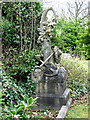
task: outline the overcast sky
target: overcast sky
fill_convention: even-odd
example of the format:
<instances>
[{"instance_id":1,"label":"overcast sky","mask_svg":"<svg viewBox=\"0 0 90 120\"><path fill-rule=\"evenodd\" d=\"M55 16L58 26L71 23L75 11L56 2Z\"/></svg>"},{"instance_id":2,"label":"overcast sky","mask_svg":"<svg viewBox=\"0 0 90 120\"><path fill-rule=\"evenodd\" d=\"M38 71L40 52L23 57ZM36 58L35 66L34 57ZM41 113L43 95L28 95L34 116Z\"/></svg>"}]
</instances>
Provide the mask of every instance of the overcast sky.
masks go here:
<instances>
[{"instance_id":1,"label":"overcast sky","mask_svg":"<svg viewBox=\"0 0 90 120\"><path fill-rule=\"evenodd\" d=\"M53 7L53 8L59 16L62 16L63 12L62 14L62 8L64 11L65 15L67 15L67 2L73 5L74 5L74 1L76 0L42 0L44 4L43 6L44 8L45 9L49 7ZM90 1L90 0L85 0L83 1L87 3L89 2L87 1ZM50 14L51 14L51 13L50 12Z\"/></svg>"}]
</instances>

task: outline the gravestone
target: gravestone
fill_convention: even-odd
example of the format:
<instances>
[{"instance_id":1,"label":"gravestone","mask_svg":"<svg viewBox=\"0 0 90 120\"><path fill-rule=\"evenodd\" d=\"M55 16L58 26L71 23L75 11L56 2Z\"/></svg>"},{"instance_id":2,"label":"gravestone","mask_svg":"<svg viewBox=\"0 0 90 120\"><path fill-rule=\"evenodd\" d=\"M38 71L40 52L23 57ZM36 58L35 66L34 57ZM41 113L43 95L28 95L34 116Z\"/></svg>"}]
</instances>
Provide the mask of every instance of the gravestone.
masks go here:
<instances>
[{"instance_id":1,"label":"gravestone","mask_svg":"<svg viewBox=\"0 0 90 120\"><path fill-rule=\"evenodd\" d=\"M40 24L40 28L38 29L40 33L38 40L39 45L42 46L43 51L42 54L36 56L37 60L40 62L40 66L37 66L37 67L34 71L32 75L32 80L37 80L38 82L38 84L36 90L36 97L40 97L38 99L38 109L44 109L47 108L45 107L52 108L59 110L63 105L67 105L66 104L70 98L70 93L69 89L66 88L66 80L67 76L66 71L64 68L65 67L60 67L59 62L60 64L60 57L62 53L60 49L56 46L55 46L52 51L51 46L51 39L53 36L53 30L56 26L56 15L54 10L52 9L54 8L50 8L46 10L45 10L43 14L42 15ZM50 10L52 11L54 15L54 20L53 18L52 22L48 22L46 18L47 18L47 14Z\"/></svg>"}]
</instances>

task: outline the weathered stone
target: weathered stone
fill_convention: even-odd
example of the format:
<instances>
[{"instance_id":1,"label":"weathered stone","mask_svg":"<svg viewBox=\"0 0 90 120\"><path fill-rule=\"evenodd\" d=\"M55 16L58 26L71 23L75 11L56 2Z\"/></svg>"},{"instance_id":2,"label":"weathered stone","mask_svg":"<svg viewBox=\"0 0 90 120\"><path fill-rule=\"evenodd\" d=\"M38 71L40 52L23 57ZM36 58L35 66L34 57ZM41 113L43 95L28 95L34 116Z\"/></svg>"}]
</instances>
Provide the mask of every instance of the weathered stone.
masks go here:
<instances>
[{"instance_id":1,"label":"weathered stone","mask_svg":"<svg viewBox=\"0 0 90 120\"><path fill-rule=\"evenodd\" d=\"M38 104L38 109L45 109L45 107L52 108L59 110L64 104L65 106L70 97L70 93L69 89L66 88L66 82L67 74L65 69L59 65L60 61L60 57L62 54L61 50L56 46L54 47L54 51L52 51L51 46L51 41L50 37L54 36L53 35L53 29L56 25L56 15L53 9L51 8L48 9L48 10L44 11L41 18L40 27L39 32L40 30L40 35L38 39L38 43L41 45L43 50L42 55L37 55L36 57L39 62L40 60L41 65L36 68L33 73L32 76L32 80L36 80L38 81L38 85L36 89L36 96L40 98L38 100L39 106ZM55 19L54 18L52 22L48 22L46 18L47 14L49 10L51 10L53 11Z\"/></svg>"},{"instance_id":2,"label":"weathered stone","mask_svg":"<svg viewBox=\"0 0 90 120\"><path fill-rule=\"evenodd\" d=\"M55 62L58 63L60 62L60 56L62 55L62 51L56 46L54 48L55 58Z\"/></svg>"},{"instance_id":3,"label":"weathered stone","mask_svg":"<svg viewBox=\"0 0 90 120\"><path fill-rule=\"evenodd\" d=\"M41 69L40 68L36 68L38 69L35 69L31 77L33 81L37 80L35 81L41 81L43 77L43 73Z\"/></svg>"}]
</instances>

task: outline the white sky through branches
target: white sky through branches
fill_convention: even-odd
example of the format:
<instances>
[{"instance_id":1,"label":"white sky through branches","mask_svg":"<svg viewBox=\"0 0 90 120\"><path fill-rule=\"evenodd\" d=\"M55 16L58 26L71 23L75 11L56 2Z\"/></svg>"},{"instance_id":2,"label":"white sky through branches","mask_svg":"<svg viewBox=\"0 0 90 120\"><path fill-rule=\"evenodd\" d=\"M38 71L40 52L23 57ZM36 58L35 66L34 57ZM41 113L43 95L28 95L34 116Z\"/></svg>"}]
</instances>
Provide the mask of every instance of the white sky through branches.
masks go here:
<instances>
[{"instance_id":1,"label":"white sky through branches","mask_svg":"<svg viewBox=\"0 0 90 120\"><path fill-rule=\"evenodd\" d=\"M59 16L60 17L64 15L68 17L68 13L67 15L68 9L67 10L68 7L67 2L71 4L73 5L71 6L74 6L75 0L42 0L44 5L43 4L44 9L48 8L49 7L53 7L53 8ZM85 0L83 1L87 4L89 0ZM51 14L50 12L48 16L49 16L50 18ZM79 0L79 1L80 1L81 0Z\"/></svg>"}]
</instances>

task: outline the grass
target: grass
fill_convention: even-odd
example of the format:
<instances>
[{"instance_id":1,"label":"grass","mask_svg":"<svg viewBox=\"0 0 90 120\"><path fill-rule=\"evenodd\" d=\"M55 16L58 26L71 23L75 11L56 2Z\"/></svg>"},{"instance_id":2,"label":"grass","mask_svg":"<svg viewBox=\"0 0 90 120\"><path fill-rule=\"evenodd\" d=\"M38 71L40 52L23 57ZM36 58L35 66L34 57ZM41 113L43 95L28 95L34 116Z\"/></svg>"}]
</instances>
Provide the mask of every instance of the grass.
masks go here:
<instances>
[{"instance_id":1,"label":"grass","mask_svg":"<svg viewBox=\"0 0 90 120\"><path fill-rule=\"evenodd\" d=\"M73 107L71 107L67 113L66 118L88 118L88 105L80 104L82 105L77 105Z\"/></svg>"},{"instance_id":2,"label":"grass","mask_svg":"<svg viewBox=\"0 0 90 120\"><path fill-rule=\"evenodd\" d=\"M67 87L71 89L72 90L71 93L71 97L73 98L73 102L70 108L67 113L66 118L88 118L88 102L87 97L88 93L87 95L88 87L88 79L87 81L88 77L87 79L88 75L88 61L86 60L81 60L78 58L74 59L76 58L72 58L69 54L63 54L61 58L61 63L60 61L61 66L62 66L66 69L67 73Z\"/></svg>"}]
</instances>

